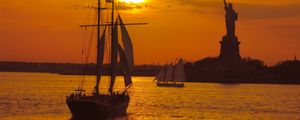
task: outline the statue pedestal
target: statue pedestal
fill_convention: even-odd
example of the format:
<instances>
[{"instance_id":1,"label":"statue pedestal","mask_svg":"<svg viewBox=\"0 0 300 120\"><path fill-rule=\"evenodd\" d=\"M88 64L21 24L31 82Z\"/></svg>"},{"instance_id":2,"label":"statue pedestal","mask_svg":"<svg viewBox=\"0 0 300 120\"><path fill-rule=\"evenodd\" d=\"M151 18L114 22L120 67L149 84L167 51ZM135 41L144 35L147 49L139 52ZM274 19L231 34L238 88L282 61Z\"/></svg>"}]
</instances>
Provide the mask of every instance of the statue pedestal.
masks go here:
<instances>
[{"instance_id":1,"label":"statue pedestal","mask_svg":"<svg viewBox=\"0 0 300 120\"><path fill-rule=\"evenodd\" d=\"M237 37L236 36L232 37L234 36L224 36L222 41L220 41L221 47L219 58L222 62L227 62L225 63L232 62L237 62L241 60L240 52L239 48L240 42L239 42Z\"/></svg>"}]
</instances>

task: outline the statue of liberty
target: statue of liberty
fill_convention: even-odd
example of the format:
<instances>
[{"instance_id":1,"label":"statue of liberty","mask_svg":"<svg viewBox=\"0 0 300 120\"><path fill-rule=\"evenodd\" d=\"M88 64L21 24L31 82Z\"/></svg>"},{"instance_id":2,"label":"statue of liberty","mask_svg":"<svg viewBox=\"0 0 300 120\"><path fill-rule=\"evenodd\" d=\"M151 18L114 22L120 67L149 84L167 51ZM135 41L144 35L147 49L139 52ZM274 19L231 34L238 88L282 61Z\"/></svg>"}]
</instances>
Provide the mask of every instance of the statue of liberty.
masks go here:
<instances>
[{"instance_id":1,"label":"statue of liberty","mask_svg":"<svg viewBox=\"0 0 300 120\"><path fill-rule=\"evenodd\" d=\"M227 36L230 37L235 37L235 22L237 21L238 17L238 13L233 9L233 5L230 3L227 4L226 0L224 0L226 14L225 16L226 24Z\"/></svg>"},{"instance_id":2,"label":"statue of liberty","mask_svg":"<svg viewBox=\"0 0 300 120\"><path fill-rule=\"evenodd\" d=\"M240 41L238 41L238 38L235 33L236 23L236 22L238 18L238 13L233 9L233 5L230 3L227 4L226 0L223 0L225 5L225 9L226 13L225 17L227 34L224 36L222 41L220 41L221 46L219 58L221 59L221 61L229 63L233 63L241 60L240 51L239 49Z\"/></svg>"}]
</instances>

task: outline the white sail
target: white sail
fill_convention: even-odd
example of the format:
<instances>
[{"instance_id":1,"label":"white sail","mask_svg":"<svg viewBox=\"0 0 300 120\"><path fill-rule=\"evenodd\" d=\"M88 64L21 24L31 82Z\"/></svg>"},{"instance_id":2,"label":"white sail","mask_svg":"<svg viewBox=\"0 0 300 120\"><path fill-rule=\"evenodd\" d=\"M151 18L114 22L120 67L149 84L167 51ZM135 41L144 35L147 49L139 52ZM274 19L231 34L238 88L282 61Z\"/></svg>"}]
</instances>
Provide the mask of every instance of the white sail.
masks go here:
<instances>
[{"instance_id":1,"label":"white sail","mask_svg":"<svg viewBox=\"0 0 300 120\"><path fill-rule=\"evenodd\" d=\"M182 82L186 81L186 79L184 67L184 63L182 59L180 59L176 65L175 67L174 74L174 82Z\"/></svg>"},{"instance_id":2,"label":"white sail","mask_svg":"<svg viewBox=\"0 0 300 120\"><path fill-rule=\"evenodd\" d=\"M174 81L173 80L173 70L174 68L172 64L171 64L167 66L166 71L165 81L168 82Z\"/></svg>"},{"instance_id":3,"label":"white sail","mask_svg":"<svg viewBox=\"0 0 300 120\"><path fill-rule=\"evenodd\" d=\"M131 71L134 66L134 62L133 47L131 39L127 30L120 16L119 15L120 24L122 39L124 50L124 51L126 55L129 66L129 68Z\"/></svg>"},{"instance_id":4,"label":"white sail","mask_svg":"<svg viewBox=\"0 0 300 120\"><path fill-rule=\"evenodd\" d=\"M157 82L163 82L165 78L166 70L166 66L164 66L161 70L159 74L156 76L154 80L157 80Z\"/></svg>"}]
</instances>

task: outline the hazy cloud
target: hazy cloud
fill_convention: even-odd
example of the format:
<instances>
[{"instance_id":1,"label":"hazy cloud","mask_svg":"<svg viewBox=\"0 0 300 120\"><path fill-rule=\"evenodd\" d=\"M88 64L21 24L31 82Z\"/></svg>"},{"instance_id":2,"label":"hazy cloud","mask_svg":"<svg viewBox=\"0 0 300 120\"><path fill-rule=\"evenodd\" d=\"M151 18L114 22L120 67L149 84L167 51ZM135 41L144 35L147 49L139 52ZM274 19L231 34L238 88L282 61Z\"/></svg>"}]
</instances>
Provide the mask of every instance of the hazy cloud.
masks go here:
<instances>
[{"instance_id":1,"label":"hazy cloud","mask_svg":"<svg viewBox=\"0 0 300 120\"><path fill-rule=\"evenodd\" d=\"M273 18L291 17L300 17L300 4L283 5L279 6L264 5L260 5L242 4L237 4L237 7L241 14L247 19L256 19Z\"/></svg>"},{"instance_id":2,"label":"hazy cloud","mask_svg":"<svg viewBox=\"0 0 300 120\"><path fill-rule=\"evenodd\" d=\"M146 3L138 3L140 4L129 3L119 2L118 5L118 9L121 10L126 10L139 9L148 8L152 8L153 6Z\"/></svg>"},{"instance_id":3,"label":"hazy cloud","mask_svg":"<svg viewBox=\"0 0 300 120\"><path fill-rule=\"evenodd\" d=\"M279 29L286 29L284 28L291 29L300 29L300 25L271 25L268 27Z\"/></svg>"},{"instance_id":4,"label":"hazy cloud","mask_svg":"<svg viewBox=\"0 0 300 120\"><path fill-rule=\"evenodd\" d=\"M273 18L292 17L300 17L300 4L298 3L294 4L276 5L265 5L267 4L262 5L246 3L234 3L234 7L240 15L240 18L245 19L264 19ZM201 13L206 12L211 12L211 11L216 14L224 14L224 6L223 2L213 1L208 1L188 0L180 0L180 4L183 5L190 6L193 11Z\"/></svg>"},{"instance_id":5,"label":"hazy cloud","mask_svg":"<svg viewBox=\"0 0 300 120\"><path fill-rule=\"evenodd\" d=\"M137 4L133 3L128 3L120 2L117 4L117 8L120 10L127 10L140 9L147 8L151 8L154 6L146 3L141 3ZM97 9L97 7L95 6L86 6L78 4L74 4L74 8L77 9Z\"/></svg>"}]
</instances>

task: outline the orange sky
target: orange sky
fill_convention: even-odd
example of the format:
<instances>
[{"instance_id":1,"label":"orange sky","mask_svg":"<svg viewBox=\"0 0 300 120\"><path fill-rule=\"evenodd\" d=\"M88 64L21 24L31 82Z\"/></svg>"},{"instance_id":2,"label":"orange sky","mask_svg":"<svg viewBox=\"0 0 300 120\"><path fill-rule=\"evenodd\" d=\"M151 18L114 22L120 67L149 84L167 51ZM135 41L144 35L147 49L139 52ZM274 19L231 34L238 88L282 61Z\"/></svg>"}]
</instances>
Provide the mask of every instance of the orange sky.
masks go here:
<instances>
[{"instance_id":1,"label":"orange sky","mask_svg":"<svg viewBox=\"0 0 300 120\"><path fill-rule=\"evenodd\" d=\"M120 11L125 22L146 22L150 25L142 26L130 26L128 29L132 37L135 51L135 60L137 64L152 63L156 62L165 63L174 60L178 57L182 57L190 61L194 61L209 56L218 56L220 47L219 42L225 33L224 13L222 0L146 0L141 4L137 4L138 8L130 8L131 6L127 5ZM84 31L77 26L81 24L89 24L90 18L88 14L91 10L84 8L97 0L1 0L0 9L0 61L19 61L42 62L80 62ZM296 55L300 56L300 0L229 0L234 3L234 7L239 14L239 19L237 23L237 34L239 39L242 43L240 47L242 56L261 59L270 65L282 60L291 59Z\"/></svg>"}]
</instances>

